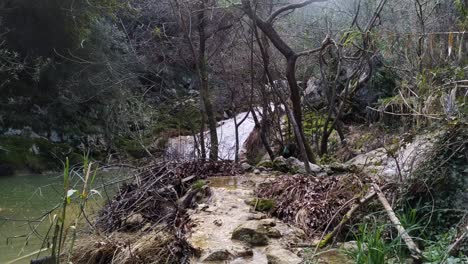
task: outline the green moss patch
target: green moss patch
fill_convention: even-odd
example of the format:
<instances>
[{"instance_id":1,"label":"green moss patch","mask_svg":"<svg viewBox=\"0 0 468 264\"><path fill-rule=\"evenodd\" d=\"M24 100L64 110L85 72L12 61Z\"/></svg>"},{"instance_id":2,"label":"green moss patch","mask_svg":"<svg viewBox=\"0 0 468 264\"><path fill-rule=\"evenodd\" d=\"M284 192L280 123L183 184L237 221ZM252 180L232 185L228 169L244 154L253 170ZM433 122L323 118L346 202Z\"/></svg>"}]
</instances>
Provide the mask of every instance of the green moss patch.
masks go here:
<instances>
[{"instance_id":1,"label":"green moss patch","mask_svg":"<svg viewBox=\"0 0 468 264\"><path fill-rule=\"evenodd\" d=\"M255 199L248 201L247 204L254 207L256 211L264 212L268 212L272 211L275 207L275 201L271 199L255 198Z\"/></svg>"}]
</instances>

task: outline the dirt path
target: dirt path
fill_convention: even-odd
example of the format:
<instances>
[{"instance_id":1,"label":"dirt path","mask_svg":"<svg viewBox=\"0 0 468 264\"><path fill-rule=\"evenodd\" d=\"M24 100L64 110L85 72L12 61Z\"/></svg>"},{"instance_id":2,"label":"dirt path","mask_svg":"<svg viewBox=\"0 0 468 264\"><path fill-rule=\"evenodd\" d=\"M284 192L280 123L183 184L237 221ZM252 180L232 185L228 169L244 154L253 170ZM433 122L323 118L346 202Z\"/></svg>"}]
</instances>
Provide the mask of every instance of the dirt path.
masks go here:
<instances>
[{"instance_id":1,"label":"dirt path","mask_svg":"<svg viewBox=\"0 0 468 264\"><path fill-rule=\"evenodd\" d=\"M253 190L256 185L269 180L268 176L250 174L245 176L210 178L210 186L212 190L212 197L204 204L200 204L198 208L189 212L191 220L196 225L188 238L189 243L198 251L200 257L192 259L192 263L253 263L257 264L270 263L299 263L303 260L290 250L289 243L301 243L305 236L303 231L273 218L268 218L266 214L255 212L251 206L247 205L245 201L253 199Z\"/></svg>"}]
</instances>

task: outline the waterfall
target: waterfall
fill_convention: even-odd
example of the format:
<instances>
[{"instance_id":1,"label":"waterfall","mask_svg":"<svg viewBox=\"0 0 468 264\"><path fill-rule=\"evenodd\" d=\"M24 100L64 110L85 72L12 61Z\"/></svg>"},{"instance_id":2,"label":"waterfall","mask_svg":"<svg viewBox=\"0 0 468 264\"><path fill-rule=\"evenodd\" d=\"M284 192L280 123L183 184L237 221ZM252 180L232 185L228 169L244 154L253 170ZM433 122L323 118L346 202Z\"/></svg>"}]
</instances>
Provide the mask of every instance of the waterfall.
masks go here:
<instances>
[{"instance_id":1,"label":"waterfall","mask_svg":"<svg viewBox=\"0 0 468 264\"><path fill-rule=\"evenodd\" d=\"M235 143L236 139L234 118L229 119L218 122L217 132L219 144L219 148L218 155L220 160L235 160ZM169 159L194 159L199 158L196 150L195 149L194 136L180 136L169 139L165 155ZM236 117L237 122L240 122L248 113L248 116L242 124L240 125L238 130L239 134L239 148L241 149L250 134L254 129L255 123L251 113L249 112L238 113ZM205 143L208 156L210 143L209 132L205 131ZM199 135L197 135L197 142L199 142Z\"/></svg>"}]
</instances>

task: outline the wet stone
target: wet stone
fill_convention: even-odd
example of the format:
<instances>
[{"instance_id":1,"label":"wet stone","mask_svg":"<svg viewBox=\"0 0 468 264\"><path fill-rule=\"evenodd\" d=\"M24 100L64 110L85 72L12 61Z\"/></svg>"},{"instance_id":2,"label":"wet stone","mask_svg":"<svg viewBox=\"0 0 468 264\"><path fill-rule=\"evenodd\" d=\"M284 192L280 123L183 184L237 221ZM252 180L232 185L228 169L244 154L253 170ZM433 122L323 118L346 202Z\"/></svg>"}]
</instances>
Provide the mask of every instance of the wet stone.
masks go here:
<instances>
[{"instance_id":1,"label":"wet stone","mask_svg":"<svg viewBox=\"0 0 468 264\"><path fill-rule=\"evenodd\" d=\"M274 228L268 227L266 231L266 235L271 238L281 238L282 236L281 232L278 230Z\"/></svg>"},{"instance_id":2,"label":"wet stone","mask_svg":"<svg viewBox=\"0 0 468 264\"><path fill-rule=\"evenodd\" d=\"M225 261L230 259L234 257L233 256L227 249L215 249L208 253L200 259L203 261Z\"/></svg>"},{"instance_id":3,"label":"wet stone","mask_svg":"<svg viewBox=\"0 0 468 264\"><path fill-rule=\"evenodd\" d=\"M235 229L232 234L232 239L239 240L253 246L263 246L268 245L268 238L265 231L263 226L259 226L258 222L254 221L249 221L242 224Z\"/></svg>"},{"instance_id":4,"label":"wet stone","mask_svg":"<svg viewBox=\"0 0 468 264\"><path fill-rule=\"evenodd\" d=\"M270 246L266 248L266 256L269 264L298 264L302 262L302 259L290 251L278 246Z\"/></svg>"}]
</instances>

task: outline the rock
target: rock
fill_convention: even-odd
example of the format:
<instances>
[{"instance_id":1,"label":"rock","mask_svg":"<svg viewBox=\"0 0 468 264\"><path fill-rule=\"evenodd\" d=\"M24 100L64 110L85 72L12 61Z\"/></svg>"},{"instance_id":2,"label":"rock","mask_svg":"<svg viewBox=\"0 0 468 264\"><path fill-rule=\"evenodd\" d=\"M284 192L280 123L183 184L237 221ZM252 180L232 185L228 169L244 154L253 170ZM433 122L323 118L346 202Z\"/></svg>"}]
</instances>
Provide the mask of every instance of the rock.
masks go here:
<instances>
[{"instance_id":1,"label":"rock","mask_svg":"<svg viewBox=\"0 0 468 264\"><path fill-rule=\"evenodd\" d=\"M12 166L5 164L0 164L0 176L10 176L14 174L14 170Z\"/></svg>"},{"instance_id":2,"label":"rock","mask_svg":"<svg viewBox=\"0 0 468 264\"><path fill-rule=\"evenodd\" d=\"M37 155L41 154L40 153L39 147L35 144L33 144L29 150L32 154Z\"/></svg>"},{"instance_id":3,"label":"rock","mask_svg":"<svg viewBox=\"0 0 468 264\"><path fill-rule=\"evenodd\" d=\"M270 238L281 238L282 236L281 232L275 228L271 227L266 227L266 235Z\"/></svg>"},{"instance_id":4,"label":"rock","mask_svg":"<svg viewBox=\"0 0 468 264\"><path fill-rule=\"evenodd\" d=\"M223 222L222 224L222 220L217 219L212 222L217 226L222 226Z\"/></svg>"},{"instance_id":5,"label":"rock","mask_svg":"<svg viewBox=\"0 0 468 264\"><path fill-rule=\"evenodd\" d=\"M343 243L342 242L341 248L345 250L351 251L352 250L357 250L358 246L356 241L348 241Z\"/></svg>"},{"instance_id":6,"label":"rock","mask_svg":"<svg viewBox=\"0 0 468 264\"><path fill-rule=\"evenodd\" d=\"M281 156L277 157L276 157L273 162L273 169L279 171L287 173L290 169L285 158Z\"/></svg>"},{"instance_id":7,"label":"rock","mask_svg":"<svg viewBox=\"0 0 468 264\"><path fill-rule=\"evenodd\" d=\"M224 249L214 249L201 258L202 261L225 261L230 259L234 257L233 256L228 250Z\"/></svg>"},{"instance_id":8,"label":"rock","mask_svg":"<svg viewBox=\"0 0 468 264\"><path fill-rule=\"evenodd\" d=\"M252 246L263 246L268 245L268 239L265 228L256 221L247 221L239 226L233 231L231 239L239 240L248 244Z\"/></svg>"},{"instance_id":9,"label":"rock","mask_svg":"<svg viewBox=\"0 0 468 264\"><path fill-rule=\"evenodd\" d=\"M244 162L242 163L241 164L241 168L245 171L247 172L252 170L253 168L249 163L245 162Z\"/></svg>"},{"instance_id":10,"label":"rock","mask_svg":"<svg viewBox=\"0 0 468 264\"><path fill-rule=\"evenodd\" d=\"M257 167L272 168L273 168L273 162L270 160L263 160L259 162L256 166Z\"/></svg>"},{"instance_id":11,"label":"rock","mask_svg":"<svg viewBox=\"0 0 468 264\"><path fill-rule=\"evenodd\" d=\"M240 247L236 246L232 248L233 253L235 256L236 257L249 257L253 256L253 250L251 248L247 247Z\"/></svg>"},{"instance_id":12,"label":"rock","mask_svg":"<svg viewBox=\"0 0 468 264\"><path fill-rule=\"evenodd\" d=\"M269 264L298 264L302 262L302 259L290 251L279 246L275 245L276 246L268 246L265 251L266 256Z\"/></svg>"},{"instance_id":13,"label":"rock","mask_svg":"<svg viewBox=\"0 0 468 264\"><path fill-rule=\"evenodd\" d=\"M4 133L5 136L18 136L22 134L22 130L20 129L7 128L9 129L5 132Z\"/></svg>"},{"instance_id":14,"label":"rock","mask_svg":"<svg viewBox=\"0 0 468 264\"><path fill-rule=\"evenodd\" d=\"M258 220L265 219L267 216L265 214L261 213L253 213L246 218L249 220Z\"/></svg>"},{"instance_id":15,"label":"rock","mask_svg":"<svg viewBox=\"0 0 468 264\"><path fill-rule=\"evenodd\" d=\"M267 218L269 219L263 219L259 221L260 224L264 226L270 227L274 227L276 224L276 220L271 218Z\"/></svg>"},{"instance_id":16,"label":"rock","mask_svg":"<svg viewBox=\"0 0 468 264\"><path fill-rule=\"evenodd\" d=\"M205 211L210 207L206 204L202 203L197 205L197 209L203 211Z\"/></svg>"},{"instance_id":17,"label":"rock","mask_svg":"<svg viewBox=\"0 0 468 264\"><path fill-rule=\"evenodd\" d=\"M131 230L135 229L139 227L143 224L145 220L142 215L137 213L138 214L134 214L127 218L124 223L125 227L129 230Z\"/></svg>"},{"instance_id":18,"label":"rock","mask_svg":"<svg viewBox=\"0 0 468 264\"><path fill-rule=\"evenodd\" d=\"M253 173L258 175L259 174L262 172L258 169L255 169L253 172Z\"/></svg>"},{"instance_id":19,"label":"rock","mask_svg":"<svg viewBox=\"0 0 468 264\"><path fill-rule=\"evenodd\" d=\"M305 88L304 95L304 100L309 104L315 107L319 108L325 104L326 103L326 99L324 95L323 88L323 86L320 79L318 79L313 77L307 81L306 90Z\"/></svg>"},{"instance_id":20,"label":"rock","mask_svg":"<svg viewBox=\"0 0 468 264\"><path fill-rule=\"evenodd\" d=\"M345 172L349 172L354 173L359 171L359 169L355 164L341 163L333 163L326 167L328 168L325 168L329 170L333 173L336 172L340 173Z\"/></svg>"},{"instance_id":21,"label":"rock","mask_svg":"<svg viewBox=\"0 0 468 264\"><path fill-rule=\"evenodd\" d=\"M298 173L305 174L306 172L304 162L300 161L297 158L291 157L286 160L287 167L288 166L289 167L289 171L293 173ZM318 173L324 170L323 169L323 168L315 164L311 163L309 163L309 166L311 170L311 172Z\"/></svg>"},{"instance_id":22,"label":"rock","mask_svg":"<svg viewBox=\"0 0 468 264\"><path fill-rule=\"evenodd\" d=\"M57 131L53 130L51 130L49 138L51 142L58 143L56 142L61 142L61 139Z\"/></svg>"}]
</instances>

